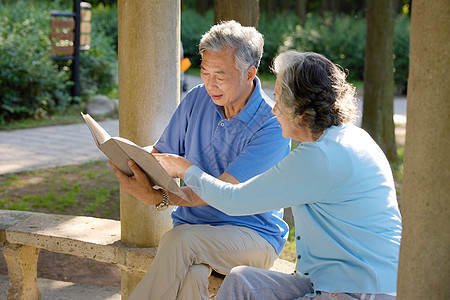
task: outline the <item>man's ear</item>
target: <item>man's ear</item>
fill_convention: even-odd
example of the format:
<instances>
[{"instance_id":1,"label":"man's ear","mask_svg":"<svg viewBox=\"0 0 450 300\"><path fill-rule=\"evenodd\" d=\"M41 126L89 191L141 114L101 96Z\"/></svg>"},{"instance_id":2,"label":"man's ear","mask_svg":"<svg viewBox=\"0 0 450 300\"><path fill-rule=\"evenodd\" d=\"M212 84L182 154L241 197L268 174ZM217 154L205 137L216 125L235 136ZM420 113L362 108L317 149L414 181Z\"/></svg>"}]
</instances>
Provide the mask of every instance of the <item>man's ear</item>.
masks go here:
<instances>
[{"instance_id":1,"label":"man's ear","mask_svg":"<svg viewBox=\"0 0 450 300\"><path fill-rule=\"evenodd\" d=\"M245 79L251 81L253 81L256 75L257 71L257 70L254 66L250 66L247 70L245 75Z\"/></svg>"}]
</instances>

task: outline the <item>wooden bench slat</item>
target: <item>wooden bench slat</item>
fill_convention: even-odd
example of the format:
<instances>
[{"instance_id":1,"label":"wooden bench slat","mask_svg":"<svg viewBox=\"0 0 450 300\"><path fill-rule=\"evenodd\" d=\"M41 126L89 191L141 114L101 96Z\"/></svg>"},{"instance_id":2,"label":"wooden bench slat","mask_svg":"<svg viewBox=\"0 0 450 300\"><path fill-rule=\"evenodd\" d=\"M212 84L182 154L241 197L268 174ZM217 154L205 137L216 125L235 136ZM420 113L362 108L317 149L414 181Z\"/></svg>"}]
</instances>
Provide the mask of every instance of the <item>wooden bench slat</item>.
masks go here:
<instances>
[{"instance_id":1,"label":"wooden bench slat","mask_svg":"<svg viewBox=\"0 0 450 300\"><path fill-rule=\"evenodd\" d=\"M52 50L55 55L73 55L74 53L74 47L72 46L61 46L63 47L57 46L52 46Z\"/></svg>"},{"instance_id":2,"label":"wooden bench slat","mask_svg":"<svg viewBox=\"0 0 450 300\"><path fill-rule=\"evenodd\" d=\"M51 32L50 35L50 39L54 41L66 40L70 41L74 41L74 32L66 32L68 33L60 32Z\"/></svg>"},{"instance_id":3,"label":"wooden bench slat","mask_svg":"<svg viewBox=\"0 0 450 300\"><path fill-rule=\"evenodd\" d=\"M75 21L72 19L68 19L62 20L64 19L58 19L54 18L56 19L51 19L51 28L54 29L68 29L73 30L75 27Z\"/></svg>"}]
</instances>

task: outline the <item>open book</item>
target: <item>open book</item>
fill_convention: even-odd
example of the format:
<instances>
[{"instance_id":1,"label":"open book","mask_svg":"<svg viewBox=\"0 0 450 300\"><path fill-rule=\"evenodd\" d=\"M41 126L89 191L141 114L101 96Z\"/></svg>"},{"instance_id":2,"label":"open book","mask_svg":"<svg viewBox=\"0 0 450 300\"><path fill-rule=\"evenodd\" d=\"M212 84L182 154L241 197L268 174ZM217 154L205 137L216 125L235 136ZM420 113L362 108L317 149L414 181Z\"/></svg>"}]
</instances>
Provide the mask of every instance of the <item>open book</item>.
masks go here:
<instances>
[{"instance_id":1,"label":"open book","mask_svg":"<svg viewBox=\"0 0 450 300\"><path fill-rule=\"evenodd\" d=\"M129 167L128 162L130 159L135 161L136 163L148 177L151 185L155 189L163 188L180 197L190 202L190 200L170 175L169 175L152 154L143 148L128 140L120 137L112 137L88 114L81 113L89 128L98 147L121 171L129 176L133 175L133 173Z\"/></svg>"}]
</instances>

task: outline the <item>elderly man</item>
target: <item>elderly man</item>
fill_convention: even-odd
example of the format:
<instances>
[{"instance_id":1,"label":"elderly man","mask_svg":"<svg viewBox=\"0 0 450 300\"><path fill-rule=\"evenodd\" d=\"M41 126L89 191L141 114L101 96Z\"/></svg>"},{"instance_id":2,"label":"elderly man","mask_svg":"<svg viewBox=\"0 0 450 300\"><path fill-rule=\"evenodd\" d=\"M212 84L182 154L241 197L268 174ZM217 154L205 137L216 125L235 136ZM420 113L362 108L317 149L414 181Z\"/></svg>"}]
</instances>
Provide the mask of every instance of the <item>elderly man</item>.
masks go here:
<instances>
[{"instance_id":1,"label":"elderly man","mask_svg":"<svg viewBox=\"0 0 450 300\"><path fill-rule=\"evenodd\" d=\"M199 45L199 51L202 57L201 70L202 84L193 88L182 101L159 140L153 145L152 152L177 154L185 157L213 176L223 181L235 184L245 181L267 170L280 161L289 153L289 140L282 137L281 128L271 111L270 99L263 92L260 81L256 76L263 50L263 37L254 27L244 27L233 20L213 26L202 38ZM112 164L113 170L119 179L121 188L145 203L156 206L159 211L171 205L176 206L172 213L174 228L165 234L160 242L157 254L149 270L128 299L208 299L208 278L212 269L223 274L228 273L234 266L243 265L269 269L283 247L289 230L282 218L283 210L244 216L230 216L208 205L188 187L183 187L184 192L190 197L191 203L165 192L150 195L151 185L135 163L129 162L135 176L128 177Z\"/></svg>"}]
</instances>

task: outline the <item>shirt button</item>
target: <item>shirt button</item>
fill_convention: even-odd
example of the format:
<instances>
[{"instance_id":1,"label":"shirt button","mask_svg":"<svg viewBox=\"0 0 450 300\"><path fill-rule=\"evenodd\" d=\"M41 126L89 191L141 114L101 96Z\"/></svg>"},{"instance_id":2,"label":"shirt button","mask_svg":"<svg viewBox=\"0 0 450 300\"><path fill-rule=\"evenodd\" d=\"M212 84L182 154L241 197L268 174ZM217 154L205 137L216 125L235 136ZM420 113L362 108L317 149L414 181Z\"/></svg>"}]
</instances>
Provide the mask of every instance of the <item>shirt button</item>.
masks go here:
<instances>
[{"instance_id":1,"label":"shirt button","mask_svg":"<svg viewBox=\"0 0 450 300\"><path fill-rule=\"evenodd\" d=\"M297 258L300 259L301 259L301 255L298 255Z\"/></svg>"},{"instance_id":2,"label":"shirt button","mask_svg":"<svg viewBox=\"0 0 450 300\"><path fill-rule=\"evenodd\" d=\"M296 239L299 240L301 239L300 236L297 236Z\"/></svg>"}]
</instances>

